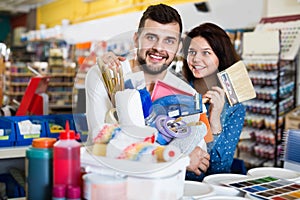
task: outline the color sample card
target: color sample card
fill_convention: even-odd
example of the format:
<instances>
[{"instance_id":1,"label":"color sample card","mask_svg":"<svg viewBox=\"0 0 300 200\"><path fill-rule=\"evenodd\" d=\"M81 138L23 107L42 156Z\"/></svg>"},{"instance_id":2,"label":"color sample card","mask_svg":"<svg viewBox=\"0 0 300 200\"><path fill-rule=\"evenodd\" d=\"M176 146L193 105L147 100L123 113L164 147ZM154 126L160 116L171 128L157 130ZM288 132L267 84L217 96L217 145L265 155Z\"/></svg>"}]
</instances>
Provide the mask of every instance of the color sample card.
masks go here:
<instances>
[{"instance_id":1,"label":"color sample card","mask_svg":"<svg viewBox=\"0 0 300 200\"><path fill-rule=\"evenodd\" d=\"M281 59L286 60L291 60L295 59L296 56L299 48L300 42L300 20L297 20L293 21L289 21L283 22L277 21L279 22L266 23L262 23L257 25L255 29L255 31L269 31L280 30L281 34L280 39L281 39L280 44L281 53L280 54Z\"/></svg>"},{"instance_id":2,"label":"color sample card","mask_svg":"<svg viewBox=\"0 0 300 200\"><path fill-rule=\"evenodd\" d=\"M300 199L300 184L298 184L294 182L285 180L285 179L276 178L271 176L266 176L262 177L259 177L242 180L237 181L233 182L230 182L222 183L230 187L233 187L237 189L264 200L289 200Z\"/></svg>"}]
</instances>

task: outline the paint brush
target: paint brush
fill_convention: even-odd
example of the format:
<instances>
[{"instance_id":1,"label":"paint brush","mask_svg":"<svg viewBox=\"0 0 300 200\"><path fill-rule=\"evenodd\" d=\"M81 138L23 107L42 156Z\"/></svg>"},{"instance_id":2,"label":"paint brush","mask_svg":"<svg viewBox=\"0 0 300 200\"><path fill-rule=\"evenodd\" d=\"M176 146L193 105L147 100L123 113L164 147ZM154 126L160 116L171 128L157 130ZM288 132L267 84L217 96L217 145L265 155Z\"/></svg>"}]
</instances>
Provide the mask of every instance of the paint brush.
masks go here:
<instances>
[{"instance_id":1,"label":"paint brush","mask_svg":"<svg viewBox=\"0 0 300 200\"><path fill-rule=\"evenodd\" d=\"M239 61L234 64L225 70L221 72L217 73L217 75L226 95L231 106L238 103L255 98L256 97L256 93L253 86L249 76L245 64L241 61Z\"/></svg>"},{"instance_id":2,"label":"paint brush","mask_svg":"<svg viewBox=\"0 0 300 200\"><path fill-rule=\"evenodd\" d=\"M101 72L104 84L107 90L109 96L113 105L115 106L115 95L117 91L124 90L124 80L123 76L122 69L119 68L119 69L116 68L110 69L106 66L105 65L101 59L97 58L97 64Z\"/></svg>"}]
</instances>

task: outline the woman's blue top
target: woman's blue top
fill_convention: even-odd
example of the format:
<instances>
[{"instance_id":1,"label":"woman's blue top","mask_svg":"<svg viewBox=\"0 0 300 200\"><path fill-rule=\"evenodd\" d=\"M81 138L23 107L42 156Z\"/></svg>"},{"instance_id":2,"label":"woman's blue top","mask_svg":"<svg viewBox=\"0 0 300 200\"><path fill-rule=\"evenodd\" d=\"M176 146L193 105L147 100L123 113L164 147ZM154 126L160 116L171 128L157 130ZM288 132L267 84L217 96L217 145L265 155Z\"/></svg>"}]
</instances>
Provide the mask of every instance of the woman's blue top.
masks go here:
<instances>
[{"instance_id":1,"label":"woman's blue top","mask_svg":"<svg viewBox=\"0 0 300 200\"><path fill-rule=\"evenodd\" d=\"M243 129L246 110L243 104L239 103L232 106L229 105L228 101L225 101L223 110L221 114L222 132L218 135L214 135L214 139L211 143L207 143L208 151L210 154L210 165L206 173L203 173L199 176L195 175L193 172L187 171L186 176L186 180L202 181L204 177L211 174L224 173L230 173L231 166L233 161L234 155L240 136L242 129ZM210 105L206 104L207 110L209 110L209 106Z\"/></svg>"}]
</instances>

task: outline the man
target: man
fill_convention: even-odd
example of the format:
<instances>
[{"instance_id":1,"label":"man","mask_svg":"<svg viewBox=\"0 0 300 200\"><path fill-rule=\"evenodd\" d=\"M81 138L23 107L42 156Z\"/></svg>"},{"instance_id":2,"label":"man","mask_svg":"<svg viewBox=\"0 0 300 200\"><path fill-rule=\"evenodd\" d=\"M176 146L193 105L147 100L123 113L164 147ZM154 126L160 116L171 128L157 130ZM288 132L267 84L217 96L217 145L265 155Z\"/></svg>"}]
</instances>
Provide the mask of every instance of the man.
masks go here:
<instances>
[{"instance_id":1,"label":"man","mask_svg":"<svg viewBox=\"0 0 300 200\"><path fill-rule=\"evenodd\" d=\"M172 7L162 4L149 6L140 20L138 31L133 35L134 42L137 49L136 58L133 62L132 71L133 72L143 71L147 89L151 92L152 85L158 80L163 80L174 87L183 88L187 91L195 93L193 88L170 72L168 68L174 59L181 46L182 23L181 18L177 11ZM86 78L86 102L87 100L86 110L89 129L92 135L100 130L101 122L104 123L106 113L113 107L108 95L107 92L99 92L102 91L106 91L103 83L99 77L101 77L101 73L98 67L94 66L89 71ZM190 164L186 169L198 175L206 171L209 165L209 154L197 146L190 154ZM113 52L108 52L102 56L102 62L108 67L112 68L121 66L121 61L125 61L125 57L117 57ZM124 73L125 73L131 70L122 68Z\"/></svg>"}]
</instances>

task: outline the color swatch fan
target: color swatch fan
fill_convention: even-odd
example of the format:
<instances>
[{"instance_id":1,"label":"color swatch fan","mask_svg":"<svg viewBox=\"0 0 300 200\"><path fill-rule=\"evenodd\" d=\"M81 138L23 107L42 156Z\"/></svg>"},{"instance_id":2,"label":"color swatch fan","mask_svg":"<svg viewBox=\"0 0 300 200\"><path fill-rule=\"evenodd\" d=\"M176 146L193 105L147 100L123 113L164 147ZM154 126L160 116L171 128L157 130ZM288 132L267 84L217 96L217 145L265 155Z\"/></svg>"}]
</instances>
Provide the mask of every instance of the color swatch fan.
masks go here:
<instances>
[{"instance_id":1,"label":"color swatch fan","mask_svg":"<svg viewBox=\"0 0 300 200\"><path fill-rule=\"evenodd\" d=\"M239 61L234 64L225 70L220 72L217 74L222 86L225 91L225 93L231 106L238 103L255 98L256 97L256 93L253 86L249 76L245 64L241 61Z\"/></svg>"}]
</instances>

